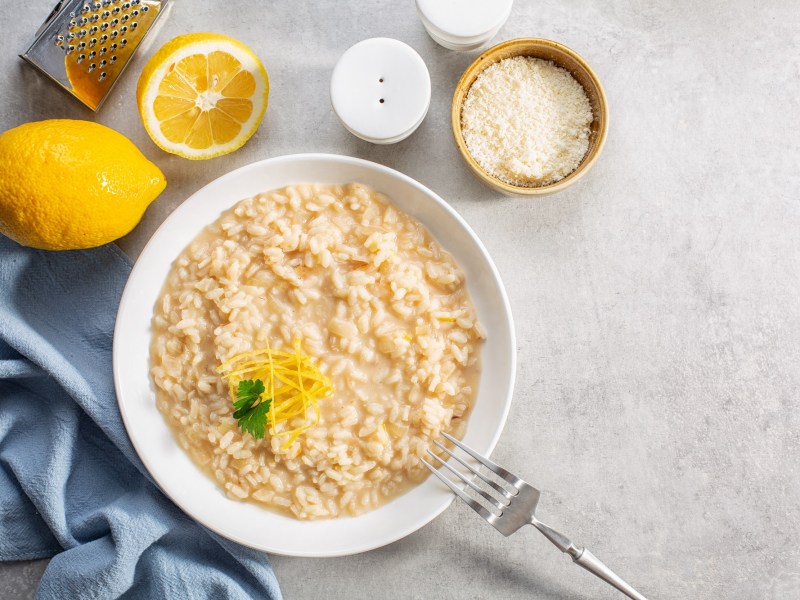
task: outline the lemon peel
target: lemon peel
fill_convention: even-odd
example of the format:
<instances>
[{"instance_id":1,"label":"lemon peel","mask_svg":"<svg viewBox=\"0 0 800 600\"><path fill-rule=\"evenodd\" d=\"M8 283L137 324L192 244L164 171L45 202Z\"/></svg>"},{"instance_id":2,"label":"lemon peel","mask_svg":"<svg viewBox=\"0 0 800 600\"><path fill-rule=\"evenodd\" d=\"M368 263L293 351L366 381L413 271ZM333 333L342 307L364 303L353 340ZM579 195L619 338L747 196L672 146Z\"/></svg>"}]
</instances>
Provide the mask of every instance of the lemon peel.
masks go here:
<instances>
[{"instance_id":1,"label":"lemon peel","mask_svg":"<svg viewBox=\"0 0 800 600\"><path fill-rule=\"evenodd\" d=\"M228 381L230 398L235 402L239 383L246 380L260 380L264 383L265 393L271 402L267 416L267 421L271 435L278 435L287 437L281 448L286 449L305 431L317 425L320 420L319 401L331 396L333 392L332 382L303 350L301 340L297 338L293 344L293 351L274 350L269 345L264 349L241 353L230 358L217 367L217 372ZM277 428L282 422L288 425L290 421L301 415L304 423L291 429Z\"/></svg>"}]
</instances>

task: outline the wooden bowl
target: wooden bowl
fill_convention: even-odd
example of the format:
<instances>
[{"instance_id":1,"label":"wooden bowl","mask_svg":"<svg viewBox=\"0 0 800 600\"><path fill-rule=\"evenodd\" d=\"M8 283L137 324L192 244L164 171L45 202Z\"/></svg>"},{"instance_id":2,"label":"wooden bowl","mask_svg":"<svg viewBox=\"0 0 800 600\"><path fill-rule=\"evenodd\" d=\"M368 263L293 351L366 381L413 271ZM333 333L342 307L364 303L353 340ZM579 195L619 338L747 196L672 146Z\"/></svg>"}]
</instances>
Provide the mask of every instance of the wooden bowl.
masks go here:
<instances>
[{"instance_id":1,"label":"wooden bowl","mask_svg":"<svg viewBox=\"0 0 800 600\"><path fill-rule=\"evenodd\" d=\"M507 41L492 47L477 58L467 69L456 86L451 109L451 124L456 144L465 162L481 181L493 188L508 194L539 196L558 192L570 186L586 174L596 162L605 142L609 118L605 93L598 77L582 57L562 44L544 39L525 38ZM594 118L590 126L589 147L579 166L566 177L554 183L536 187L527 187L510 184L486 172L472 156L466 146L461 127L461 115L465 98L474 81L483 70L495 62L515 56L526 56L548 60L569 71L583 87L591 104Z\"/></svg>"}]
</instances>

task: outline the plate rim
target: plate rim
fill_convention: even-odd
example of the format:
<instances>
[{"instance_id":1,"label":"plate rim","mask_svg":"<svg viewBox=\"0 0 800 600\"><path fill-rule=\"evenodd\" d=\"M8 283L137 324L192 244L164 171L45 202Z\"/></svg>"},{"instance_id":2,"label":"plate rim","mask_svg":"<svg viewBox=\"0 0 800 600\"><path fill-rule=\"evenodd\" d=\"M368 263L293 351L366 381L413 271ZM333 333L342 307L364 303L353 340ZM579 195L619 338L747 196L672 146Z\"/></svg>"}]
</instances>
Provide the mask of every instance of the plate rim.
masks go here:
<instances>
[{"instance_id":1,"label":"plate rim","mask_svg":"<svg viewBox=\"0 0 800 600\"><path fill-rule=\"evenodd\" d=\"M172 495L155 474L147 452L142 452L132 431L131 417L126 410L121 379L120 337L119 332L123 325L121 317L132 302L135 291L130 282L136 282L143 264L142 258L152 252L162 231L173 221L179 218L184 210L209 187L242 176L243 173L270 165L301 160L319 160L364 167L398 179L421 192L457 221L486 262L499 294L508 328L510 351L510 369L507 394L503 401L501 417L488 445L487 457L493 452L505 427L510 410L516 380L517 364L516 332L508 295L497 268L484 244L463 217L447 202L424 184L397 170L379 163L356 157L332 153L296 153L272 157L252 162L229 171L204 184L179 204L162 222L148 240L134 263L122 293L116 316L112 346L112 370L117 401L127 436L152 483L176 506L192 520L226 539L250 548L277 555L314 558L348 556L387 546L423 528L446 510L456 497L449 492L437 508L422 519L377 541L353 545L341 550L327 551L286 551L267 543L254 543L228 531L202 516Z\"/></svg>"}]
</instances>

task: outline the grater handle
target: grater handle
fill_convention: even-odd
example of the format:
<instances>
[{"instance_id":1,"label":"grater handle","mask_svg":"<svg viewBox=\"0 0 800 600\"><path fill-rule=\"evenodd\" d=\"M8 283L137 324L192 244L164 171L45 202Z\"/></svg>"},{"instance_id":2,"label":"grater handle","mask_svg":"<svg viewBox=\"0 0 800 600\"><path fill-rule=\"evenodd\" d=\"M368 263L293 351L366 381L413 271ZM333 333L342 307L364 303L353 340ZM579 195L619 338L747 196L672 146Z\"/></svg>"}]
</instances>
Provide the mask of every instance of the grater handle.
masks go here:
<instances>
[{"instance_id":1,"label":"grater handle","mask_svg":"<svg viewBox=\"0 0 800 600\"><path fill-rule=\"evenodd\" d=\"M49 15L38 29L35 34L35 39L45 30L48 25L59 13L64 3L64 0L59 0L58 2Z\"/></svg>"}]
</instances>

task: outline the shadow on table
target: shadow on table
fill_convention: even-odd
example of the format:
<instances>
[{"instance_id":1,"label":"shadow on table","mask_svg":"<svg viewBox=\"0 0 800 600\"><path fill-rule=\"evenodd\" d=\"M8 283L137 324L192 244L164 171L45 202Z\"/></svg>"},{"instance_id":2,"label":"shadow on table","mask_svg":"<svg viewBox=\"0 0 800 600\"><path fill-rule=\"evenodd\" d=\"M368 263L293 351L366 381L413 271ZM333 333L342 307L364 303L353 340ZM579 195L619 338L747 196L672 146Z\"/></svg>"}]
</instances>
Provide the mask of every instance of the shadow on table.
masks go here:
<instances>
[{"instance_id":1,"label":"shadow on table","mask_svg":"<svg viewBox=\"0 0 800 600\"><path fill-rule=\"evenodd\" d=\"M496 544L491 544L492 553L488 553L485 546L471 543L455 532L435 536L439 543L439 548L431 547L428 527L385 547L371 551L369 554L387 560L397 560L399 553L419 556L431 552L441 551L441 546L449 547L454 553L446 558L443 554L436 565L436 572L448 571L447 581L448 585L453 585L461 578L461 573L469 573L473 578L486 579L488 587L493 582L502 582L502 586L496 590L496 597L502 598L509 594L513 597L530 597L539 600L563 600L567 598L576 600L574 590L554 582L532 561L522 566L517 563L509 562L509 555L503 539ZM467 588L470 582L464 578L463 583Z\"/></svg>"},{"instance_id":2,"label":"shadow on table","mask_svg":"<svg viewBox=\"0 0 800 600\"><path fill-rule=\"evenodd\" d=\"M50 559L39 559L41 560L5 562L0 562L0 600L26 600L34 598L42 575Z\"/></svg>"}]
</instances>

